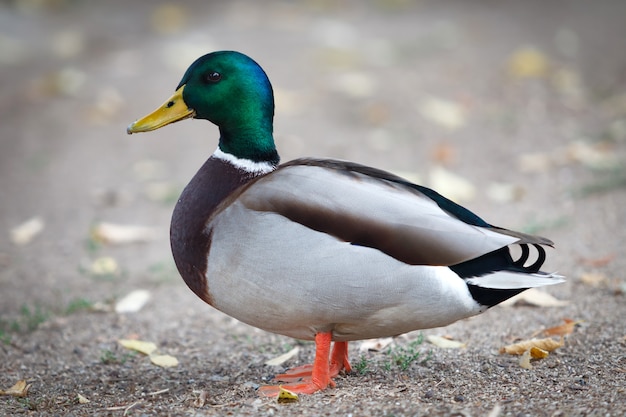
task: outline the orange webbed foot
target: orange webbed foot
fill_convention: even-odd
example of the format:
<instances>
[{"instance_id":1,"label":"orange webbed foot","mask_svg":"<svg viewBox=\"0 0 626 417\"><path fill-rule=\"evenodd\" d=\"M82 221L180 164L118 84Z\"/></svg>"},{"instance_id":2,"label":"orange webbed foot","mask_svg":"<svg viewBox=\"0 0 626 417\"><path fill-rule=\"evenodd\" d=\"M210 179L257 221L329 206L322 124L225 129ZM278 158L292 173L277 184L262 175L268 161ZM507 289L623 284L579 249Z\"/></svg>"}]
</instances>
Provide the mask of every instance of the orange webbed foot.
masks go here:
<instances>
[{"instance_id":1,"label":"orange webbed foot","mask_svg":"<svg viewBox=\"0 0 626 417\"><path fill-rule=\"evenodd\" d=\"M281 388L292 392L298 394L312 394L316 392L320 391L326 388L316 384L312 380L307 382L297 383L292 384L274 385L263 386L259 388L259 394L266 397L274 397L278 395L281 389ZM335 383L331 380L329 384L333 387L335 386Z\"/></svg>"},{"instance_id":2,"label":"orange webbed foot","mask_svg":"<svg viewBox=\"0 0 626 417\"><path fill-rule=\"evenodd\" d=\"M276 375L274 378L275 381L288 382L297 382L305 380L310 380L312 375L313 369L313 363L304 365L289 369L284 372L286 373Z\"/></svg>"},{"instance_id":3,"label":"orange webbed foot","mask_svg":"<svg viewBox=\"0 0 626 417\"><path fill-rule=\"evenodd\" d=\"M329 360L330 346L332 338L332 333L318 333L315 338L316 346L316 354L314 363L311 365L303 365L286 371L285 373L277 375L274 380L289 383L284 385L264 386L259 388L259 393L264 396L270 397L277 396L280 391L281 387L298 394L311 394L325 389L329 386L334 387L336 383L331 379L338 375L340 371L344 369L349 372L351 369L348 359L348 342L335 342L332 353Z\"/></svg>"}]
</instances>

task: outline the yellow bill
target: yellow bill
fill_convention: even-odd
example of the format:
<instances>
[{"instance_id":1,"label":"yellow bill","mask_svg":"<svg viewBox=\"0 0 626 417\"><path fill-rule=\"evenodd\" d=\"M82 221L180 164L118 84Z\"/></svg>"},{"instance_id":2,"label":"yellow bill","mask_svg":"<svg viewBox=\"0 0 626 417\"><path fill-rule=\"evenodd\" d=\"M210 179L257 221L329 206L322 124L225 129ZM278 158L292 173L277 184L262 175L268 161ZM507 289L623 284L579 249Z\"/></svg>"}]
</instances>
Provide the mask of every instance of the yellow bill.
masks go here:
<instances>
[{"instance_id":1,"label":"yellow bill","mask_svg":"<svg viewBox=\"0 0 626 417\"><path fill-rule=\"evenodd\" d=\"M189 108L183 99L183 92L185 85L183 85L161 106L153 112L130 124L127 128L127 134L146 132L158 129L166 125L195 116L195 110Z\"/></svg>"}]
</instances>

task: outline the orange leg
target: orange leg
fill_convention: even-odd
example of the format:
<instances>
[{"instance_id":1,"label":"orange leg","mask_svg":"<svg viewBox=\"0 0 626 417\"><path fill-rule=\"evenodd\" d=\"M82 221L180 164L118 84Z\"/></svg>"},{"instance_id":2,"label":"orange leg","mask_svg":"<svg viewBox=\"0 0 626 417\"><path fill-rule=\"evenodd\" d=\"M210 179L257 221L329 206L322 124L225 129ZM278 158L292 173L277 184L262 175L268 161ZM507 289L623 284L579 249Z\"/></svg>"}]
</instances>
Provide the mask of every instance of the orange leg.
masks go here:
<instances>
[{"instance_id":1,"label":"orange leg","mask_svg":"<svg viewBox=\"0 0 626 417\"><path fill-rule=\"evenodd\" d=\"M324 389L330 386L334 388L335 384L332 378L338 375L342 369L351 370L348 358L348 346L347 342L335 342L329 361L330 347L332 337L332 333L318 333L315 338L316 348L315 362L311 365L306 365L291 369L282 374L276 376L274 380L287 382L293 384L281 385L286 389L293 392L303 394L310 394ZM261 395L268 396L276 396L280 390L280 386L264 386L258 389Z\"/></svg>"},{"instance_id":2,"label":"orange leg","mask_svg":"<svg viewBox=\"0 0 626 417\"><path fill-rule=\"evenodd\" d=\"M351 371L351 366L349 362L348 351L348 342L335 342L334 345L331 356L330 365L330 374L331 378L337 376L342 369L346 369L346 373Z\"/></svg>"}]
</instances>

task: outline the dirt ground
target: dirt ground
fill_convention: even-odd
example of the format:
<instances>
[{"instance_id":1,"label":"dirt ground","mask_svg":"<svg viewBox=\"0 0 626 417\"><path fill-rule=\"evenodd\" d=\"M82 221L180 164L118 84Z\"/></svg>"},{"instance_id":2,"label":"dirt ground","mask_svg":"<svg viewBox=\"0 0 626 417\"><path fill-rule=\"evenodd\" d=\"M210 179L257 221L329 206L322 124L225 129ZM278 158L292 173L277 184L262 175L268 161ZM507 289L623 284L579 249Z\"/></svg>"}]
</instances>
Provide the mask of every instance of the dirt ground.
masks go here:
<instances>
[{"instance_id":1,"label":"dirt ground","mask_svg":"<svg viewBox=\"0 0 626 417\"><path fill-rule=\"evenodd\" d=\"M25 397L0 396L0 415L104 415L483 416L621 416L626 414L626 227L626 1L373 0L368 2L311 0L304 2L194 2L15 0L0 4L0 390L25 379L31 386ZM267 70L276 91L276 141L284 162L299 156L323 156L353 160L406 175L455 198L496 225L544 235L557 242L546 267L569 277L567 283L544 290L567 305L499 307L444 328L420 331L399 337L378 353L352 342L353 374L338 377L337 387L285 405L257 396L254 389L285 368L312 361L314 344L258 331L221 314L197 299L178 276L169 251L169 217L178 193L216 146L217 129L205 121L186 121L149 134L126 136L126 125L156 107L172 93L187 66L199 55L218 49L234 49L249 54ZM500 347L562 323L564 318L580 321L561 348L524 370L515 356L498 354ZM150 227L143 243L111 244L93 232L103 223ZM118 344L119 338L156 342L159 352L177 357L179 366L163 368ZM114 305L138 288L151 296L143 308L133 313L116 313ZM446 336L466 344L464 348L447 350L421 340L429 335ZM299 353L279 367L263 363L298 346ZM31 230L18 229L30 220Z\"/></svg>"}]
</instances>

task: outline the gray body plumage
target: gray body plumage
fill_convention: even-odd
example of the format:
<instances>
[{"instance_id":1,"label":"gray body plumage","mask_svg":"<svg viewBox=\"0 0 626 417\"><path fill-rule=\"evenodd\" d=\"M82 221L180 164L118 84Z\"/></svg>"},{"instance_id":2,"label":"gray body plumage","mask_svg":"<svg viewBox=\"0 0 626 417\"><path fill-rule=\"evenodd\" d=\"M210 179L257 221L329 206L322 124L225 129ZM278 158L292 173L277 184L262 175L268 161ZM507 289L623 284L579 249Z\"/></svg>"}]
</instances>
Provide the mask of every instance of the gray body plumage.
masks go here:
<instances>
[{"instance_id":1,"label":"gray body plumage","mask_svg":"<svg viewBox=\"0 0 626 417\"><path fill-rule=\"evenodd\" d=\"M243 186L225 199L217 208L207 223L205 232L212 242L206 260L206 297L214 307L242 321L265 330L301 339L313 339L316 333L332 331L335 340L344 341L395 335L418 329L437 327L480 313L487 308L474 300L465 281L448 267L516 243L520 238L465 223L445 212L430 198L392 182L354 172L343 172L331 167L292 163ZM549 275L506 273L502 274L521 278L508 288L523 288L560 282L559 278ZM492 282L498 282L497 273L487 275Z\"/></svg>"}]
</instances>

